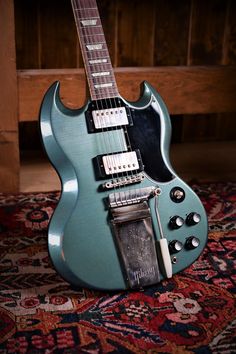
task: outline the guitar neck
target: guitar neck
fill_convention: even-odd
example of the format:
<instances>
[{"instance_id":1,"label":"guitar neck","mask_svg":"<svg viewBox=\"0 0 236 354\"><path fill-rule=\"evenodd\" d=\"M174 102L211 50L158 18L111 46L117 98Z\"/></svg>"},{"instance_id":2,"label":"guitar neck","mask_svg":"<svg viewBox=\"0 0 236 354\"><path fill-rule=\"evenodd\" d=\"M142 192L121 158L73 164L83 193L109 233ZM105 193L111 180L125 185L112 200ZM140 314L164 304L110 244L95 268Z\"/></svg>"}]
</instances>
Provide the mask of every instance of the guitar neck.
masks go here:
<instances>
[{"instance_id":1,"label":"guitar neck","mask_svg":"<svg viewBox=\"0 0 236 354\"><path fill-rule=\"evenodd\" d=\"M96 0L71 0L73 10L83 58L90 92L92 100L104 99L119 96L118 90L105 38L96 2Z\"/></svg>"}]
</instances>

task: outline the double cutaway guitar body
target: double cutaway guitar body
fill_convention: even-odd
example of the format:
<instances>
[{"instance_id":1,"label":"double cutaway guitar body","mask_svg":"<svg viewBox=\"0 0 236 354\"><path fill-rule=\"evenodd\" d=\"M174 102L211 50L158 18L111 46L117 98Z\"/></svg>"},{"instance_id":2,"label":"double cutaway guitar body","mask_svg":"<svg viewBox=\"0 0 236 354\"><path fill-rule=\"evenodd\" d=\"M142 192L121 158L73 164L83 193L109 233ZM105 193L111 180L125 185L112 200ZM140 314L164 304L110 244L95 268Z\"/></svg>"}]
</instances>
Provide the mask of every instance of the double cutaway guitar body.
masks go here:
<instances>
[{"instance_id":1,"label":"double cutaway guitar body","mask_svg":"<svg viewBox=\"0 0 236 354\"><path fill-rule=\"evenodd\" d=\"M96 289L113 290L144 287L156 284L187 267L196 260L203 250L207 240L207 218L202 204L196 194L176 175L169 161L169 149L171 133L171 126L168 111L161 97L147 82L143 82L141 98L136 102L131 103L121 97L118 90L107 47L97 6L96 0L71 0L84 62L91 98L82 109L72 110L64 106L60 99L58 81L51 86L45 96L41 107L40 122L42 140L46 151L61 180L62 188L61 198L49 224L48 237L49 252L56 270L69 282L76 286Z\"/></svg>"},{"instance_id":2,"label":"double cutaway guitar body","mask_svg":"<svg viewBox=\"0 0 236 354\"><path fill-rule=\"evenodd\" d=\"M111 290L141 287L154 284L186 268L198 258L207 241L207 220L204 208L197 195L176 175L169 161L169 148L171 132L170 118L162 99L148 83L144 83L142 96L138 102L130 103L119 97L101 102L89 101L86 106L78 110L70 110L63 105L59 97L59 83L55 83L46 94L41 109L41 130L44 146L51 161L60 176L62 185L62 195L49 225L49 252L56 269L68 282L78 286ZM128 122L125 126L114 126L104 129L94 122L100 103L115 116L117 110L123 111ZM134 169L126 168L126 165L135 165Z\"/></svg>"}]
</instances>

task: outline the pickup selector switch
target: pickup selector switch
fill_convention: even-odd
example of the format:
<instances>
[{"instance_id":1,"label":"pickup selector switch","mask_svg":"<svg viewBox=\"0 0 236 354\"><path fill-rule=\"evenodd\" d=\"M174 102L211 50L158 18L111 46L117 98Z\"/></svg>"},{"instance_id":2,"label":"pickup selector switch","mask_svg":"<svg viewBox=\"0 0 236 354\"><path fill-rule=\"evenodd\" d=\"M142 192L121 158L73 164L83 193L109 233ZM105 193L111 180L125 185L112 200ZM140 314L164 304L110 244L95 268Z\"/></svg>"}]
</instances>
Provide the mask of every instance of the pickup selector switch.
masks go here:
<instances>
[{"instance_id":1,"label":"pickup selector switch","mask_svg":"<svg viewBox=\"0 0 236 354\"><path fill-rule=\"evenodd\" d=\"M169 245L169 250L171 254L176 253L177 253L182 250L183 246L182 242L181 242L177 240L174 240L170 242Z\"/></svg>"},{"instance_id":2,"label":"pickup selector switch","mask_svg":"<svg viewBox=\"0 0 236 354\"><path fill-rule=\"evenodd\" d=\"M200 244L200 240L196 237L195 236L191 236L187 238L185 245L186 248L190 250L197 248Z\"/></svg>"},{"instance_id":3,"label":"pickup selector switch","mask_svg":"<svg viewBox=\"0 0 236 354\"><path fill-rule=\"evenodd\" d=\"M184 219L181 217L176 215L176 216L171 217L171 219L169 221L169 227L172 229L177 229L181 227L184 223Z\"/></svg>"},{"instance_id":4,"label":"pickup selector switch","mask_svg":"<svg viewBox=\"0 0 236 354\"><path fill-rule=\"evenodd\" d=\"M199 214L195 212L191 212L190 215L189 213L186 219L186 223L188 226L192 226L197 224L201 221L201 217L200 214Z\"/></svg>"}]
</instances>

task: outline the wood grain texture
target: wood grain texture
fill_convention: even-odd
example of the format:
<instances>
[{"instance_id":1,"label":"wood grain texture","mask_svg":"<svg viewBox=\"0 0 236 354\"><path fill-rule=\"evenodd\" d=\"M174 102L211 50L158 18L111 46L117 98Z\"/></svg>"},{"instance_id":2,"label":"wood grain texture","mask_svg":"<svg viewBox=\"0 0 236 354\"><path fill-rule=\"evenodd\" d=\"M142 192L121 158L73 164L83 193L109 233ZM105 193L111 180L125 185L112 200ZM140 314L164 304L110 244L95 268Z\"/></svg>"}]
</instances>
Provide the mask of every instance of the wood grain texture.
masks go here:
<instances>
[{"instance_id":1,"label":"wood grain texture","mask_svg":"<svg viewBox=\"0 0 236 354\"><path fill-rule=\"evenodd\" d=\"M224 36L223 49L223 53L222 64L225 65L231 65L236 64L236 2L233 0L229 0L228 3L226 17L225 29Z\"/></svg>"},{"instance_id":2,"label":"wood grain texture","mask_svg":"<svg viewBox=\"0 0 236 354\"><path fill-rule=\"evenodd\" d=\"M118 37L117 66L149 66L153 65L154 51L155 14L154 0L145 1L131 0L128 1L124 0L120 0L118 3L118 31L117 35Z\"/></svg>"},{"instance_id":3,"label":"wood grain texture","mask_svg":"<svg viewBox=\"0 0 236 354\"><path fill-rule=\"evenodd\" d=\"M19 176L20 170L19 159L18 136L18 131L0 131L0 188L0 192L19 192Z\"/></svg>"},{"instance_id":4,"label":"wood grain texture","mask_svg":"<svg viewBox=\"0 0 236 354\"><path fill-rule=\"evenodd\" d=\"M14 9L12 0L0 0L0 34L1 32L0 41L0 78L1 76L0 85L0 153L0 191L17 191L19 186L19 163L18 140L18 121L17 110L18 106L17 95L17 83L15 57L14 23Z\"/></svg>"},{"instance_id":5,"label":"wood grain texture","mask_svg":"<svg viewBox=\"0 0 236 354\"><path fill-rule=\"evenodd\" d=\"M77 37L73 14L70 1L63 1L51 0L49 1L41 0L39 13L40 15L40 26L41 68L77 67Z\"/></svg>"},{"instance_id":6,"label":"wood grain texture","mask_svg":"<svg viewBox=\"0 0 236 354\"><path fill-rule=\"evenodd\" d=\"M28 68L32 69L36 69L40 68L40 47L39 39L40 41L39 24L39 6L40 0L25 0L21 1L14 1L15 17L16 45L17 59L17 68L25 69Z\"/></svg>"},{"instance_id":7,"label":"wood grain texture","mask_svg":"<svg viewBox=\"0 0 236 354\"><path fill-rule=\"evenodd\" d=\"M213 67L171 67L149 68L117 68L115 72L120 95L129 100L137 100L139 96L139 86L142 81L146 80L152 84L162 96L171 114L194 113L225 112L232 112L236 111L236 102L235 98L236 86L236 67ZM78 107L83 104L86 98L85 93L85 78L83 70L68 69L60 70L41 70L18 71L19 101L20 121L34 120L37 119L39 109L43 96L47 89L53 82L57 80L61 81L61 96L64 104L72 108Z\"/></svg>"},{"instance_id":8,"label":"wood grain texture","mask_svg":"<svg viewBox=\"0 0 236 354\"><path fill-rule=\"evenodd\" d=\"M227 8L227 1L221 0L210 0L204 1L192 0L191 27L190 29L191 33L189 53L188 64L193 65L212 65L221 64L225 23Z\"/></svg>"},{"instance_id":9,"label":"wood grain texture","mask_svg":"<svg viewBox=\"0 0 236 354\"><path fill-rule=\"evenodd\" d=\"M186 65L187 61L188 45L189 19L190 16L191 0L181 0L181 7L179 0L157 0L155 3L156 10L155 27L155 32L154 63L156 66L165 65Z\"/></svg>"},{"instance_id":10,"label":"wood grain texture","mask_svg":"<svg viewBox=\"0 0 236 354\"><path fill-rule=\"evenodd\" d=\"M115 0L112 1L108 0L103 0L97 2L98 7L101 20L109 52L113 66L117 66L117 1Z\"/></svg>"},{"instance_id":11,"label":"wood grain texture","mask_svg":"<svg viewBox=\"0 0 236 354\"><path fill-rule=\"evenodd\" d=\"M193 0L192 5L190 28L189 49L188 64L195 65L201 65L206 64L211 65L234 64L234 62L230 63L228 54L232 52L234 32L233 27L235 23L236 8L231 1L215 0L209 0L204 2ZM182 141L186 142L193 141L210 141L236 138L235 119L235 114L219 114L213 115L206 115L198 116L192 115L183 117L182 137ZM198 124L194 125L197 118Z\"/></svg>"}]
</instances>

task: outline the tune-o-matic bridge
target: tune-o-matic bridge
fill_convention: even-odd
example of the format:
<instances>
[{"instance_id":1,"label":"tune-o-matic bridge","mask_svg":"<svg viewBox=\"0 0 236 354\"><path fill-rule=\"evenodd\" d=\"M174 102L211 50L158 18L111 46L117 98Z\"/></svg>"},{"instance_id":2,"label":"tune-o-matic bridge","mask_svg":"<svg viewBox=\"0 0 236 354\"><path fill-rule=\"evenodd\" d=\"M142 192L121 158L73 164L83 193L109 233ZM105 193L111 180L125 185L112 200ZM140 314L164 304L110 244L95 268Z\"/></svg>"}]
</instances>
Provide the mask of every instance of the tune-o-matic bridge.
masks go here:
<instances>
[{"instance_id":1,"label":"tune-o-matic bridge","mask_svg":"<svg viewBox=\"0 0 236 354\"><path fill-rule=\"evenodd\" d=\"M117 178L111 180L104 183L103 182L102 188L103 190L107 190L128 185L139 183L144 180L145 176L141 173L137 174L136 174L128 176Z\"/></svg>"}]
</instances>

